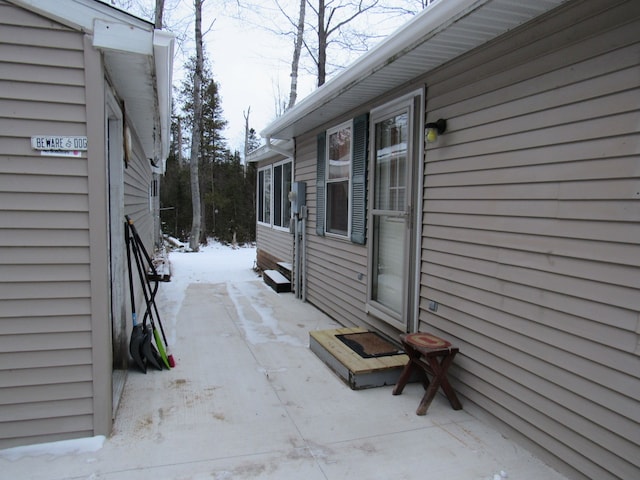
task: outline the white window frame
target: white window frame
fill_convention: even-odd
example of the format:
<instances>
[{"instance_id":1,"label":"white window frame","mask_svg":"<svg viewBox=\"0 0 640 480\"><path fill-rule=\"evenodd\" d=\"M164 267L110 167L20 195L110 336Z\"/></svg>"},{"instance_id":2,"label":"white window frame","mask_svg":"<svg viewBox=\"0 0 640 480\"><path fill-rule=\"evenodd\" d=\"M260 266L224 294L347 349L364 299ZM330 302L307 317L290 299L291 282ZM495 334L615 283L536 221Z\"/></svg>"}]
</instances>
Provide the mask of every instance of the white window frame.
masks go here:
<instances>
[{"instance_id":1,"label":"white window frame","mask_svg":"<svg viewBox=\"0 0 640 480\"><path fill-rule=\"evenodd\" d=\"M256 215L257 223L259 224L276 230L289 231L289 224L286 218L281 219L283 224L280 226L275 224L275 205L276 201L275 196L275 169L282 166L283 170L285 164L291 164L290 183L293 183L293 161L290 159L283 159L285 160L278 161L258 169L257 195L259 200L260 192L260 173L262 172L269 171L270 188L269 191L269 221L259 221L259 212L260 202L258 201L256 206L257 210ZM288 199L288 192L282 192L284 193L278 201L282 201L284 207L284 203L290 203ZM281 213L283 210L281 205L281 207Z\"/></svg>"},{"instance_id":2,"label":"white window frame","mask_svg":"<svg viewBox=\"0 0 640 480\"><path fill-rule=\"evenodd\" d=\"M272 166L268 164L268 166L258 169L257 178L258 179L257 184L256 219L258 224L271 227L273 214L273 190L272 186L273 178ZM269 171L269 196L268 200L269 208L269 217L268 221L264 221L264 196L267 189L263 188L262 193L260 188L264 186L264 181L261 182L260 178L262 173L264 179L265 172ZM262 212L259 210L262 202ZM259 220L262 215L263 220Z\"/></svg>"},{"instance_id":3,"label":"white window frame","mask_svg":"<svg viewBox=\"0 0 640 480\"><path fill-rule=\"evenodd\" d=\"M353 120L349 120L326 131L325 164L325 188L324 229L325 235L342 239L351 239L352 193L351 183L353 162ZM345 176L338 179L330 179L330 143L331 135L348 128L350 132L349 170L346 178L347 184L348 203L346 215L347 215L347 231L344 233L331 232L328 228L329 202L329 186L331 183L344 182Z\"/></svg>"},{"instance_id":4,"label":"white window frame","mask_svg":"<svg viewBox=\"0 0 640 480\"><path fill-rule=\"evenodd\" d=\"M290 202L288 198L289 191L282 190L281 198L277 200L282 201L281 210L279 211L283 212L285 204L289 204L289 218L282 218L282 225L276 225L274 216L275 212L275 184L273 183L275 178L275 168L282 167L284 172L284 165L289 164L291 165L289 184L293 183L293 163L291 159L286 159L272 164L272 200L273 198L272 207L272 228L278 230L289 231L289 220L291 216ZM281 179L284 180L284 174Z\"/></svg>"}]
</instances>

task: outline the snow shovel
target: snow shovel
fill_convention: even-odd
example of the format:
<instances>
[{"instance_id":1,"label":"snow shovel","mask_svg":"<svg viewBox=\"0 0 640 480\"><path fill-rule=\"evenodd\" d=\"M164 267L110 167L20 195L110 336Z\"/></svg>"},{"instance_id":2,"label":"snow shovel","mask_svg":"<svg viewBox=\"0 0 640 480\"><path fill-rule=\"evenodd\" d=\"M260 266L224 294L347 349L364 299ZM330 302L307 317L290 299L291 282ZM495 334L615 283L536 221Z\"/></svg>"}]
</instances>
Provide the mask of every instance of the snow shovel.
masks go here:
<instances>
[{"instance_id":1,"label":"snow shovel","mask_svg":"<svg viewBox=\"0 0 640 480\"><path fill-rule=\"evenodd\" d=\"M143 288L143 292L147 306L143 319L142 332L143 330L143 340L141 346L142 352L148 363L159 370L163 370L158 352L152 343L153 334L151 328L147 323L147 319L149 316L149 309L146 288L144 282L144 275L141 270L141 266L137 257L136 249L134 243L134 257L136 257L136 261L140 278Z\"/></svg>"},{"instance_id":2,"label":"snow shovel","mask_svg":"<svg viewBox=\"0 0 640 480\"><path fill-rule=\"evenodd\" d=\"M136 232L132 224L132 221L127 217L129 224L129 228L133 236L132 248L141 284L142 284L146 307L145 313L143 319L143 333L142 352L144 356L150 364L159 370L163 369L163 364L170 369L166 353L163 356L164 348L159 352L153 344L151 339L156 336L155 327L153 324L153 320L149 294L147 290L150 286L145 276L144 267L136 236ZM151 321L151 327L147 323L148 317ZM156 341L159 349L163 346Z\"/></svg>"},{"instance_id":3,"label":"snow shovel","mask_svg":"<svg viewBox=\"0 0 640 480\"><path fill-rule=\"evenodd\" d=\"M145 360L142 351L142 344L144 340L144 334L141 326L137 321L137 315L135 305L135 299L133 283L133 277L132 273L130 235L127 227L125 224L125 240L127 251L128 272L129 280L129 285L131 301L133 327L130 340L129 349L130 354L136 364L142 372L146 374L147 368Z\"/></svg>"},{"instance_id":4,"label":"snow shovel","mask_svg":"<svg viewBox=\"0 0 640 480\"><path fill-rule=\"evenodd\" d=\"M143 281L143 290L145 293L145 297L148 315L150 320L155 341L160 357L165 365L169 369L175 367L175 361L170 353L168 344L155 300L160 281L156 280L153 289L147 276L146 278L147 291ZM138 234L137 230L130 219L127 216L134 239L134 246L136 250L139 261L138 265L144 266L144 259L155 278L158 278L157 271L153 262ZM162 339L156 327L154 317L154 313L162 334ZM145 270L141 267L139 271ZM147 314L145 312L145 320Z\"/></svg>"},{"instance_id":5,"label":"snow shovel","mask_svg":"<svg viewBox=\"0 0 640 480\"><path fill-rule=\"evenodd\" d=\"M153 335L151 327L147 325L148 326L143 326L144 332L143 336L142 349L143 354L149 363L157 369L159 370L163 370L162 362L163 362L157 350L152 342L152 335Z\"/></svg>"},{"instance_id":6,"label":"snow shovel","mask_svg":"<svg viewBox=\"0 0 640 480\"><path fill-rule=\"evenodd\" d=\"M153 332L157 347L165 364L169 369L175 367L175 361L169 350L169 346L167 341L165 332L161 321L160 316L155 300L159 285L159 281L157 279L152 290L150 282L147 282L149 297L148 308L153 307L153 312L155 312L155 320L157 320L162 335L162 339L156 327L153 315L150 315L151 324L153 329ZM157 271L153 263L144 246L138 236L136 238L141 250L145 257L155 279L158 278ZM137 234L134 229L134 233Z\"/></svg>"}]
</instances>

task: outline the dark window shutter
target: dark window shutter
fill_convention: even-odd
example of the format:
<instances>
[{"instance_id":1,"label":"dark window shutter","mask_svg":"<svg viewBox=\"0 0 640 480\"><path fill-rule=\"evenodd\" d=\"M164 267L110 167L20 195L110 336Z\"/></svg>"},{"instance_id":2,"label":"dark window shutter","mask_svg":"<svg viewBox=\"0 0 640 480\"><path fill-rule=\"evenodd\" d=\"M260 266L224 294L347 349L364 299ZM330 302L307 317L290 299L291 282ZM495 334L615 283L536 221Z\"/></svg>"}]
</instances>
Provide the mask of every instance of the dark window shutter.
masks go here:
<instances>
[{"instance_id":1,"label":"dark window shutter","mask_svg":"<svg viewBox=\"0 0 640 480\"><path fill-rule=\"evenodd\" d=\"M325 232L325 202L326 180L326 175L325 171L326 165L326 131L317 136L317 168L316 191L316 233L321 236L324 236Z\"/></svg>"},{"instance_id":2,"label":"dark window shutter","mask_svg":"<svg viewBox=\"0 0 640 480\"><path fill-rule=\"evenodd\" d=\"M366 244L366 232L367 204L366 193L368 130L368 113L355 118L353 122L353 149L351 186L352 192L351 242L362 244Z\"/></svg>"}]
</instances>

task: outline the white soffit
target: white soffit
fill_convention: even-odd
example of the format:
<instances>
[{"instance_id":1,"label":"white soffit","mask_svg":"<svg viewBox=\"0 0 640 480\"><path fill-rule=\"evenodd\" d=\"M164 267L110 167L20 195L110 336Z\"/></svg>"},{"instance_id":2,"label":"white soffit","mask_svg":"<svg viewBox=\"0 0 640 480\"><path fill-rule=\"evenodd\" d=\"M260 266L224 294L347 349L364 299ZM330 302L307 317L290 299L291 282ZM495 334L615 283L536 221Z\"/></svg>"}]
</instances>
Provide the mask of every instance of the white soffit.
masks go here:
<instances>
[{"instance_id":1,"label":"white soffit","mask_svg":"<svg viewBox=\"0 0 640 480\"><path fill-rule=\"evenodd\" d=\"M154 161L158 173L164 173L165 161L169 153L170 133L170 123L172 92L171 88L175 37L171 33L159 30L155 30L146 37L146 46L135 47L139 49L149 49L149 55L116 49L116 44L110 44L110 48L102 48L109 77L120 97L124 102L126 116L133 125L147 158Z\"/></svg>"},{"instance_id":2,"label":"white soffit","mask_svg":"<svg viewBox=\"0 0 640 480\"><path fill-rule=\"evenodd\" d=\"M439 0L426 8L413 19L356 61L352 65L299 102L296 106L267 126L261 133L262 137L288 139L306 132L411 81L417 77L555 8L568 0L538 0L527 2L520 0Z\"/></svg>"}]
</instances>

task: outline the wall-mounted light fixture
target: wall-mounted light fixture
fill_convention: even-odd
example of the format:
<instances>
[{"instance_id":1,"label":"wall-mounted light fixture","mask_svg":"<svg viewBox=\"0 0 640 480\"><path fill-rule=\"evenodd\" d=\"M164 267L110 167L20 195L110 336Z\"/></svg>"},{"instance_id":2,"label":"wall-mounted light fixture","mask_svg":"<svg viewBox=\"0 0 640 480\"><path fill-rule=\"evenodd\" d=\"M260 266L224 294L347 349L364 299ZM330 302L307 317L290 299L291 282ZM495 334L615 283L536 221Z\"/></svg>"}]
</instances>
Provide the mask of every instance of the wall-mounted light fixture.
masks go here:
<instances>
[{"instance_id":1,"label":"wall-mounted light fixture","mask_svg":"<svg viewBox=\"0 0 640 480\"><path fill-rule=\"evenodd\" d=\"M447 122L443 119L438 119L436 122L426 123L425 127L426 133L425 131L426 140L431 143L436 141L439 134L445 133L447 126Z\"/></svg>"}]
</instances>

